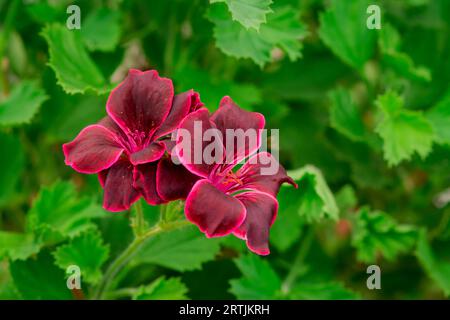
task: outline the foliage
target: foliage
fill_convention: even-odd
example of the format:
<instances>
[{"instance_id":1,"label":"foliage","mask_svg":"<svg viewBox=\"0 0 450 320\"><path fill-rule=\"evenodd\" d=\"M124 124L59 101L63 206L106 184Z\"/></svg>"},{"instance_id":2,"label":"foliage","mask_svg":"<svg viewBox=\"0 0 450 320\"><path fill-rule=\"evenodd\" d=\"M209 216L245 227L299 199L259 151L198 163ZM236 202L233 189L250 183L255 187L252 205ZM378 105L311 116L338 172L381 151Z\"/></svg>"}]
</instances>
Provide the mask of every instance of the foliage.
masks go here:
<instances>
[{"instance_id":1,"label":"foliage","mask_svg":"<svg viewBox=\"0 0 450 320\"><path fill-rule=\"evenodd\" d=\"M450 2L446 0L420 1L317 0L309 1L277 0L75 1L81 7L81 30L69 30L66 25L68 1L12 1L0 1L0 295L0 299L74 299L78 298L163 299L229 298L244 299L440 299L450 296L449 216L450 152ZM194 226L185 224L182 201L166 206L150 206L142 201L144 221L139 220L139 208L121 213L107 213L101 206L102 193L97 177L77 174L64 164L61 145L73 139L82 128L103 118L108 92L123 80L129 68L156 69L161 76L173 78L175 93L195 88L208 109L215 111L222 96L229 95L243 108L264 114L267 128L280 129L279 159L300 188L283 185L278 195L279 211L270 233L271 254L265 258L249 253L244 244L230 236L209 240ZM382 290L370 290L366 287L367 265L376 264L381 267ZM80 266L82 293L67 289L68 266ZM368 29L366 23L370 4L381 7L381 30ZM115 271L115 262L124 262L123 267ZM146 226L147 236L138 226ZM138 250L127 256L129 248Z\"/></svg>"}]
</instances>

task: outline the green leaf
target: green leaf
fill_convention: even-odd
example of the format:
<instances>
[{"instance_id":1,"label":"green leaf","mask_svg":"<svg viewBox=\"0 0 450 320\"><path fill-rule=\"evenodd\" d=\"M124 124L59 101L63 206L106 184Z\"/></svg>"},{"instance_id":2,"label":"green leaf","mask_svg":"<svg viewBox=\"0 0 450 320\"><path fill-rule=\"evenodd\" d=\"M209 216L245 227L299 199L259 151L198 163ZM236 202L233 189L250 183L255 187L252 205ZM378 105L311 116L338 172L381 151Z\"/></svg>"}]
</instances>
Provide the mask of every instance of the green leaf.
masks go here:
<instances>
[{"instance_id":1,"label":"green leaf","mask_svg":"<svg viewBox=\"0 0 450 320\"><path fill-rule=\"evenodd\" d=\"M233 19L239 22L243 26L248 29L251 28L259 30L260 25L266 22L266 15L272 11L270 8L270 4L272 4L272 0L210 0L210 3L224 2L228 7Z\"/></svg>"},{"instance_id":2,"label":"green leaf","mask_svg":"<svg viewBox=\"0 0 450 320\"><path fill-rule=\"evenodd\" d=\"M303 46L300 40L304 38L307 34L305 26L300 21L299 11L290 6L278 6L274 8L274 12L269 15L267 23L261 26L260 31L261 37L268 41L275 47L282 49L288 56L291 61L295 61L302 57L301 50Z\"/></svg>"},{"instance_id":3,"label":"green leaf","mask_svg":"<svg viewBox=\"0 0 450 320\"><path fill-rule=\"evenodd\" d=\"M67 94L57 95L55 92L52 96L52 100L47 103L43 117L46 124L45 127L48 133L49 141L71 141L84 127L97 122L105 116L104 101L97 96L77 95L67 99Z\"/></svg>"},{"instance_id":4,"label":"green leaf","mask_svg":"<svg viewBox=\"0 0 450 320\"><path fill-rule=\"evenodd\" d=\"M58 24L50 24L45 27L41 33L47 42L49 47L49 53L50 57L49 64L54 71L59 85L68 93L83 93L89 89L99 94L106 92L108 89L104 78L100 71L97 67L84 48L81 36L78 30L68 30L65 26Z\"/></svg>"},{"instance_id":5,"label":"green leaf","mask_svg":"<svg viewBox=\"0 0 450 320\"><path fill-rule=\"evenodd\" d=\"M3 155L13 155L13 158L5 156L0 157L0 206L7 204L11 199L11 197L21 176L25 163L25 154L20 140L14 136L7 135L0 132L0 149Z\"/></svg>"},{"instance_id":6,"label":"green leaf","mask_svg":"<svg viewBox=\"0 0 450 320\"><path fill-rule=\"evenodd\" d=\"M105 215L104 210L89 198L83 197L78 197L76 192L75 187L72 183L59 181L49 187L43 187L33 204L28 215L28 222L27 226L28 230L37 232L42 238L42 241L50 243L54 242L58 242L67 237L71 238L78 235L82 232L95 227L91 220Z\"/></svg>"},{"instance_id":7,"label":"green leaf","mask_svg":"<svg viewBox=\"0 0 450 320\"><path fill-rule=\"evenodd\" d=\"M362 117L357 107L352 100L349 91L341 88L335 90L330 93L330 97L332 102L330 113L330 123L333 128L348 138L354 141L363 141L366 133L364 125L362 121Z\"/></svg>"},{"instance_id":8,"label":"green leaf","mask_svg":"<svg viewBox=\"0 0 450 320\"><path fill-rule=\"evenodd\" d=\"M81 36L87 48L92 51L98 50L101 51L111 51L115 49L119 41L121 32L120 18L121 18L119 11L115 11L104 7L90 13L89 14L84 21L81 30Z\"/></svg>"},{"instance_id":9,"label":"green leaf","mask_svg":"<svg viewBox=\"0 0 450 320\"><path fill-rule=\"evenodd\" d=\"M319 55L313 54L306 54L302 59L292 63L284 61L276 71L266 73L262 80L264 85L263 92L269 92L275 97L279 97L291 101L310 101L314 104L326 98L325 92L335 88L338 81L350 73L350 68L329 53Z\"/></svg>"},{"instance_id":10,"label":"green leaf","mask_svg":"<svg viewBox=\"0 0 450 320\"><path fill-rule=\"evenodd\" d=\"M327 217L337 221L339 214L339 210L333 195L326 182L320 170L313 166L309 165L288 173L296 182L299 186L296 191L298 199L298 211L299 215L309 222L316 222Z\"/></svg>"},{"instance_id":11,"label":"green leaf","mask_svg":"<svg viewBox=\"0 0 450 320\"><path fill-rule=\"evenodd\" d=\"M100 121L106 114L105 106L107 97L103 96L99 96L92 94L79 94L71 95L65 92L56 82L57 81L53 71L47 69L47 71L43 76L43 81L47 92L51 99L45 103L45 106L40 113L42 130L47 133L45 137L48 142L64 142L72 140L82 129L89 125Z\"/></svg>"},{"instance_id":12,"label":"green leaf","mask_svg":"<svg viewBox=\"0 0 450 320\"><path fill-rule=\"evenodd\" d=\"M363 207L358 213L356 217L356 221L352 239L352 244L357 250L357 256L358 260L367 263L371 263L376 261L379 253L388 260L394 260L400 253L406 253L412 249L417 239L417 231L414 227L407 225L398 225L393 218L384 212L378 211L370 211L367 207Z\"/></svg>"},{"instance_id":13,"label":"green leaf","mask_svg":"<svg viewBox=\"0 0 450 320\"><path fill-rule=\"evenodd\" d=\"M109 252L109 246L104 244L100 233L94 229L82 234L79 236L73 239L67 244L58 247L53 253L56 265L65 270L71 265L77 265L81 271L82 279L89 283L93 284L98 283L102 276L101 268L108 258Z\"/></svg>"},{"instance_id":14,"label":"green leaf","mask_svg":"<svg viewBox=\"0 0 450 320\"><path fill-rule=\"evenodd\" d=\"M208 12L208 17L214 24L214 36L216 40L216 45L221 51L230 56L238 58L250 58L261 67L272 60L270 54L273 47L270 43L261 37L261 33L251 29L249 30L245 29L242 25L229 19L225 8L213 5Z\"/></svg>"},{"instance_id":15,"label":"green leaf","mask_svg":"<svg viewBox=\"0 0 450 320\"><path fill-rule=\"evenodd\" d=\"M262 299L276 299L279 294L281 286L281 282L278 276L267 261L254 254L250 254L241 257L235 260L236 265L242 274L241 278L232 280L230 281L231 287L230 292L235 295L239 299L257 300Z\"/></svg>"},{"instance_id":16,"label":"green leaf","mask_svg":"<svg viewBox=\"0 0 450 320\"><path fill-rule=\"evenodd\" d=\"M35 240L34 236L30 234L17 233L4 231L0 231L0 260L7 257L13 261L18 260L23 260L39 252L40 246Z\"/></svg>"},{"instance_id":17,"label":"green leaf","mask_svg":"<svg viewBox=\"0 0 450 320\"><path fill-rule=\"evenodd\" d=\"M71 292L67 287L65 273L54 265L53 260L50 254L43 252L35 259L31 258L25 261L15 261L10 264L10 271L16 287L19 291L23 299L35 300L39 299L62 300L67 300L72 298Z\"/></svg>"},{"instance_id":18,"label":"green leaf","mask_svg":"<svg viewBox=\"0 0 450 320\"><path fill-rule=\"evenodd\" d=\"M236 252L241 253L247 253L248 251L248 247L246 246L246 242L241 239L238 238L231 234L220 238L220 242L221 246L227 249L230 249ZM272 235L273 228L271 228L271 233Z\"/></svg>"},{"instance_id":19,"label":"green leaf","mask_svg":"<svg viewBox=\"0 0 450 320\"><path fill-rule=\"evenodd\" d=\"M11 281L7 281L3 283L0 283L0 300L18 300L22 299L20 295L20 294L15 287L13 282Z\"/></svg>"},{"instance_id":20,"label":"green leaf","mask_svg":"<svg viewBox=\"0 0 450 320\"><path fill-rule=\"evenodd\" d=\"M140 287L137 293L133 297L134 300L183 300L187 299L186 294L188 290L185 284L181 282L181 278L172 278L166 279L164 276L159 278L154 281L149 285Z\"/></svg>"},{"instance_id":21,"label":"green leaf","mask_svg":"<svg viewBox=\"0 0 450 320\"><path fill-rule=\"evenodd\" d=\"M285 251L291 247L299 238L302 233L302 226L304 222L299 216L299 208L300 204L299 195L299 190L288 184L283 184L281 187L277 197L279 203L279 207L277 217L270 231L270 243L274 245L279 251Z\"/></svg>"},{"instance_id":22,"label":"green leaf","mask_svg":"<svg viewBox=\"0 0 450 320\"><path fill-rule=\"evenodd\" d=\"M438 143L450 145L450 89L444 98L437 104L434 107L427 111L426 116L432 125L434 130L436 134L436 140Z\"/></svg>"},{"instance_id":23,"label":"green leaf","mask_svg":"<svg viewBox=\"0 0 450 320\"><path fill-rule=\"evenodd\" d=\"M320 24L319 35L323 42L340 58L349 65L361 72L365 63L373 57L376 41L376 31L367 29L366 23L367 15L366 10L371 3L367 0L358 0L350 1L332 0L330 6L325 12L320 15Z\"/></svg>"},{"instance_id":24,"label":"green leaf","mask_svg":"<svg viewBox=\"0 0 450 320\"><path fill-rule=\"evenodd\" d=\"M9 265L5 263L0 263L0 300L20 300L21 298L20 294L15 286L10 273L9 269Z\"/></svg>"},{"instance_id":25,"label":"green leaf","mask_svg":"<svg viewBox=\"0 0 450 320\"><path fill-rule=\"evenodd\" d=\"M385 23L381 29L380 34L379 42L382 54L383 54L383 61L387 66L391 67L394 71L400 75L413 80L429 82L431 79L430 71L424 67L416 67L410 56L400 51L401 39L397 30L389 23Z\"/></svg>"},{"instance_id":26,"label":"green leaf","mask_svg":"<svg viewBox=\"0 0 450 320\"><path fill-rule=\"evenodd\" d=\"M9 126L18 125L30 122L44 101L48 98L43 90L33 82L23 81L14 88L8 98L0 103L0 125L5 126Z\"/></svg>"},{"instance_id":27,"label":"green leaf","mask_svg":"<svg viewBox=\"0 0 450 320\"><path fill-rule=\"evenodd\" d=\"M300 300L348 300L359 299L360 297L358 294L346 288L343 284L336 282L311 282L303 283L301 282L293 288L291 290L289 294L289 299Z\"/></svg>"},{"instance_id":28,"label":"green leaf","mask_svg":"<svg viewBox=\"0 0 450 320\"><path fill-rule=\"evenodd\" d=\"M230 20L224 6L218 5L213 5L208 12L208 17L214 24L214 33L217 47L226 54L238 58L250 58L261 67L272 60L271 53L274 48L279 48L286 52L291 60L294 61L301 57L300 51L302 46L299 40L305 36L305 29L300 22L297 11L288 6L278 6L274 8L274 12L267 15L267 23L260 26L259 32L252 29L246 30L240 23Z\"/></svg>"},{"instance_id":29,"label":"green leaf","mask_svg":"<svg viewBox=\"0 0 450 320\"><path fill-rule=\"evenodd\" d=\"M392 91L388 91L383 95L379 96L376 102L377 106L382 112L382 116L375 130L383 139L383 147L384 157L390 166L395 165L404 160L410 159L412 155L416 152L423 158L431 151L433 142L435 138L433 128L430 123L420 111L410 111L403 108L404 101L398 94Z\"/></svg>"},{"instance_id":30,"label":"green leaf","mask_svg":"<svg viewBox=\"0 0 450 320\"><path fill-rule=\"evenodd\" d=\"M447 297L450 296L450 261L446 261L438 258L433 251L427 239L427 234L425 229L421 229L419 233L418 243L417 244L416 255L419 261L429 276L443 291Z\"/></svg>"},{"instance_id":31,"label":"green leaf","mask_svg":"<svg viewBox=\"0 0 450 320\"><path fill-rule=\"evenodd\" d=\"M213 260L220 248L218 239L208 239L193 226L189 226L180 230L175 230L163 233L152 238L147 241L133 260L135 264L144 263L156 264L165 267L179 271L183 271L200 269L202 264L207 261Z\"/></svg>"},{"instance_id":32,"label":"green leaf","mask_svg":"<svg viewBox=\"0 0 450 320\"><path fill-rule=\"evenodd\" d=\"M182 92L194 88L201 96L202 101L211 112L217 109L220 101L226 93L241 107L247 110L254 110L254 106L262 102L262 97L261 90L254 85L246 83L233 82L222 78L213 76L205 70L194 67L195 66L188 65L175 69L174 78L177 86Z\"/></svg>"},{"instance_id":33,"label":"green leaf","mask_svg":"<svg viewBox=\"0 0 450 320\"><path fill-rule=\"evenodd\" d=\"M38 23L42 24L54 22L60 20L60 21L66 18L66 8L62 6L56 7L44 2L38 3L31 3L27 4L26 9L27 14L31 17L31 19Z\"/></svg>"}]
</instances>

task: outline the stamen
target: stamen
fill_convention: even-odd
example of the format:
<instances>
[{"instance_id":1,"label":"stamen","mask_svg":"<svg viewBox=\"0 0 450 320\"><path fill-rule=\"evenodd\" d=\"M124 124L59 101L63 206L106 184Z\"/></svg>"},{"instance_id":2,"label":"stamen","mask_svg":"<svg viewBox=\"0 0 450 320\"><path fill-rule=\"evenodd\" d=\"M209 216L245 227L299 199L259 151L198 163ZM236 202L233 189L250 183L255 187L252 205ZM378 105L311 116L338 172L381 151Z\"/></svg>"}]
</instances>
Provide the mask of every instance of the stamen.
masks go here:
<instances>
[{"instance_id":1,"label":"stamen","mask_svg":"<svg viewBox=\"0 0 450 320\"><path fill-rule=\"evenodd\" d=\"M134 149L141 149L146 146L147 140L146 142L147 135L145 132L141 131L140 131L136 129L136 130L128 132L131 137L130 145L131 144L132 144Z\"/></svg>"},{"instance_id":2,"label":"stamen","mask_svg":"<svg viewBox=\"0 0 450 320\"><path fill-rule=\"evenodd\" d=\"M223 182L226 184L231 183L237 183L237 184L242 186L244 184L242 180L231 170L224 174L225 176L225 178Z\"/></svg>"}]
</instances>

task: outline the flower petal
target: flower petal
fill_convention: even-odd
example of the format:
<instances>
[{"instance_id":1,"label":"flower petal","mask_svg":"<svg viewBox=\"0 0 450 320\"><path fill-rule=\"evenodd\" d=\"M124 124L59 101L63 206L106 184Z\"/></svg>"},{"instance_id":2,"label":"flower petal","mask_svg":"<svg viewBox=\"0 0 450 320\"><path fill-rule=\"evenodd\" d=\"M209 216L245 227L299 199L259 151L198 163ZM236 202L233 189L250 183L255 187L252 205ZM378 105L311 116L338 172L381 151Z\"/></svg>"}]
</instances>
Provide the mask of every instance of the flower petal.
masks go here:
<instances>
[{"instance_id":1,"label":"flower petal","mask_svg":"<svg viewBox=\"0 0 450 320\"><path fill-rule=\"evenodd\" d=\"M199 177L193 174L182 165L173 163L171 156L161 158L158 164L156 179L157 191L160 197L166 201L170 201L180 199L186 199L186 198Z\"/></svg>"},{"instance_id":2,"label":"flower petal","mask_svg":"<svg viewBox=\"0 0 450 320\"><path fill-rule=\"evenodd\" d=\"M205 108L201 108L185 117L181 123L179 128L177 131L176 148L176 152L181 162L188 170L197 175L205 178L219 165L214 162L207 164L203 156L205 148L213 146L218 150L223 153L223 146L221 137L213 138L211 142L203 139L205 131L210 130L217 130L212 122L209 119L209 111ZM216 131L217 134L221 132ZM223 161L221 157L220 162Z\"/></svg>"},{"instance_id":3,"label":"flower petal","mask_svg":"<svg viewBox=\"0 0 450 320\"><path fill-rule=\"evenodd\" d=\"M240 200L246 208L247 212L246 218L242 224L233 232L238 238L246 239L247 245L250 250L260 255L267 255L270 253L269 246L269 234L270 228L276 217L278 209L278 202L274 197L266 193L258 192L247 192L236 195L236 198Z\"/></svg>"},{"instance_id":4,"label":"flower petal","mask_svg":"<svg viewBox=\"0 0 450 320\"><path fill-rule=\"evenodd\" d=\"M108 115L120 126L123 131L131 136L144 133L150 137L154 132L163 122L169 113L172 103L174 93L173 89L172 80L165 78L161 78L155 70L151 70L143 72L133 69L131 69L124 81L115 88L111 93L108 99L106 107Z\"/></svg>"},{"instance_id":5,"label":"flower petal","mask_svg":"<svg viewBox=\"0 0 450 320\"><path fill-rule=\"evenodd\" d=\"M164 139L159 141L165 145L165 150L169 155L176 154L176 152L174 153L176 145L176 141L169 139Z\"/></svg>"},{"instance_id":6,"label":"flower petal","mask_svg":"<svg viewBox=\"0 0 450 320\"><path fill-rule=\"evenodd\" d=\"M104 188L106 179L109 169L106 169L102 171L97 174L98 179L100 184L102 188Z\"/></svg>"},{"instance_id":7,"label":"flower petal","mask_svg":"<svg viewBox=\"0 0 450 320\"><path fill-rule=\"evenodd\" d=\"M99 172L110 167L112 165L118 160L124 150L117 138L110 130L100 125L90 125L82 130L74 140L63 145L63 150L65 157L65 163L70 166L78 172L90 174Z\"/></svg>"},{"instance_id":8,"label":"flower petal","mask_svg":"<svg viewBox=\"0 0 450 320\"><path fill-rule=\"evenodd\" d=\"M133 186L141 193L144 198L149 204L154 205L160 204L166 202L158 195L156 187L156 182L157 162L151 162L145 164L139 165L135 167L133 176L134 178L134 182Z\"/></svg>"},{"instance_id":9,"label":"flower petal","mask_svg":"<svg viewBox=\"0 0 450 320\"><path fill-rule=\"evenodd\" d=\"M236 199L220 191L205 179L196 182L186 201L185 208L185 212L187 219L197 225L201 231L205 233L207 237L212 237L223 236L232 233L237 227L241 225L245 218L246 214L246 210L243 204Z\"/></svg>"},{"instance_id":10,"label":"flower petal","mask_svg":"<svg viewBox=\"0 0 450 320\"><path fill-rule=\"evenodd\" d=\"M192 112L198 109L203 105L200 100L199 94L191 90L188 91L180 94L175 95L172 106L170 112L165 120L155 133L154 135L155 139L156 139L169 133L176 129L185 116L190 112Z\"/></svg>"},{"instance_id":11,"label":"flower petal","mask_svg":"<svg viewBox=\"0 0 450 320\"><path fill-rule=\"evenodd\" d=\"M104 194L104 199L103 206L106 210L116 212L129 209L132 204L140 198L140 194L133 186L133 165L125 160L120 160L109 169L99 174L99 178L102 184L103 180Z\"/></svg>"},{"instance_id":12,"label":"flower petal","mask_svg":"<svg viewBox=\"0 0 450 320\"><path fill-rule=\"evenodd\" d=\"M292 178L288 176L283 166L268 152L260 152L252 157L240 168L236 174L242 181L243 185L238 188L243 189L252 189L267 193L276 197L277 194L282 183L286 182L297 188L297 185Z\"/></svg>"},{"instance_id":13,"label":"flower petal","mask_svg":"<svg viewBox=\"0 0 450 320\"><path fill-rule=\"evenodd\" d=\"M107 116L106 116L98 122L98 125L100 125L106 128L115 134L116 136L124 147L128 147L128 137L124 132L114 121L111 117Z\"/></svg>"},{"instance_id":14,"label":"flower petal","mask_svg":"<svg viewBox=\"0 0 450 320\"><path fill-rule=\"evenodd\" d=\"M157 141L152 143L145 148L137 152L131 154L129 158L130 158L131 163L134 165L142 164L155 161L161 158L163 155L165 151L165 144Z\"/></svg>"},{"instance_id":15,"label":"flower petal","mask_svg":"<svg viewBox=\"0 0 450 320\"><path fill-rule=\"evenodd\" d=\"M232 101L231 97L224 96L221 101L218 110L212 114L211 119L222 133L224 140L224 144L226 151L227 163L232 163L234 164L251 155L258 150L261 144L261 135L265 125L265 119L262 114L255 112L250 112L242 109ZM226 132L227 129L235 130L235 135L230 137ZM232 142L233 148L230 148Z\"/></svg>"}]
</instances>

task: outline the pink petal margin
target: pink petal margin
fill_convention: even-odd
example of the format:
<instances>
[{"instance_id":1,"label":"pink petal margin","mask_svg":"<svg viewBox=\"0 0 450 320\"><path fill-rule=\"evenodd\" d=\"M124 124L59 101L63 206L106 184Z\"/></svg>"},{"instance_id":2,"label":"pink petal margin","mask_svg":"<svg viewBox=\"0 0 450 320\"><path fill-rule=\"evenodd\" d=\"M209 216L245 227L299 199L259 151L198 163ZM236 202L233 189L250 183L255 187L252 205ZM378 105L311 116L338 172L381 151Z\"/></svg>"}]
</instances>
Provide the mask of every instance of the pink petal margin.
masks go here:
<instances>
[{"instance_id":1,"label":"pink petal margin","mask_svg":"<svg viewBox=\"0 0 450 320\"><path fill-rule=\"evenodd\" d=\"M270 254L269 241L270 228L273 224L277 216L279 205L277 199L271 195L263 192L255 191L249 191L236 195L236 198L242 202L246 208L247 212L246 218L242 224L233 232L234 235L246 241L247 247L253 252L259 255L266 255Z\"/></svg>"},{"instance_id":2,"label":"pink petal margin","mask_svg":"<svg viewBox=\"0 0 450 320\"><path fill-rule=\"evenodd\" d=\"M152 143L145 148L137 152L133 153L129 156L130 160L130 161L133 165L137 165L156 161L158 160L164 155L166 147L164 143L157 141Z\"/></svg>"},{"instance_id":3,"label":"pink petal margin","mask_svg":"<svg viewBox=\"0 0 450 320\"><path fill-rule=\"evenodd\" d=\"M123 153L124 149L113 132L100 125L96 124L97 125L91 125L83 129L74 140L63 145L62 147L65 158L65 163L78 172L88 174L98 173L112 166L120 157Z\"/></svg>"}]
</instances>

